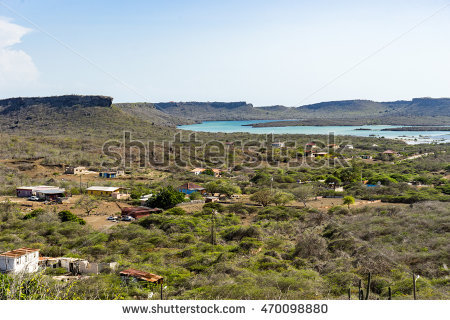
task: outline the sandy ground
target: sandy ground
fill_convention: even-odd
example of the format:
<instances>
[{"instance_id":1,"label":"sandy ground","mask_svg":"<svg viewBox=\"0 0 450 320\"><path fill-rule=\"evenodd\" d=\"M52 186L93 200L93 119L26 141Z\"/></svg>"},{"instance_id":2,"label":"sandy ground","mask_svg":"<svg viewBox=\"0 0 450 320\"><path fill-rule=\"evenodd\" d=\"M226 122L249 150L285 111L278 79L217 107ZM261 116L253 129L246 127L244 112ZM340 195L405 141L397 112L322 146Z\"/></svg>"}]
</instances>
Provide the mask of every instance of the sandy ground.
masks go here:
<instances>
[{"instance_id":1,"label":"sandy ground","mask_svg":"<svg viewBox=\"0 0 450 320\"><path fill-rule=\"evenodd\" d=\"M56 212L64 210L69 210L83 219L96 230L104 231L118 224L131 223L122 221L113 222L106 219L110 216L120 216L120 207L126 207L131 206L125 203L102 200L97 207L88 217L84 210L75 206L76 203L81 196L72 196L66 203L49 205L42 202L29 201L25 198L21 198L6 196L1 196L0 201L8 200L21 206L22 212L26 213L38 208L42 208ZM342 198L320 198L316 200L311 200L307 202L307 206L318 209L322 211L326 211L333 206L338 205L342 205ZM350 208L365 206L404 206L404 204L397 204L365 201L367 200L357 200ZM187 213L191 213L201 210L204 204L200 203L194 203L181 206ZM227 206L233 203L243 203L247 205L257 205L248 200L248 195L244 195L239 199L231 200L221 204ZM292 202L286 206L302 208L304 203ZM242 224L248 224L252 219L252 217L243 217Z\"/></svg>"},{"instance_id":2,"label":"sandy ground","mask_svg":"<svg viewBox=\"0 0 450 320\"><path fill-rule=\"evenodd\" d=\"M38 208L43 208L47 210L52 210L55 212L59 212L63 210L68 210L85 220L91 226L98 230L108 228L116 224L115 222L108 221L106 217L113 216L120 216L121 209L117 206L128 207L131 205L122 202L104 201L100 200L98 207L88 216L83 209L75 206L77 201L82 197L78 195L69 198L67 202L62 204L46 204L43 202L29 201L25 198L21 198L6 196L0 197L0 201L8 200L15 203L19 204L22 212L26 213ZM126 222L118 222L121 223L128 223Z\"/></svg>"},{"instance_id":3,"label":"sandy ground","mask_svg":"<svg viewBox=\"0 0 450 320\"><path fill-rule=\"evenodd\" d=\"M42 165L42 159L38 160L0 160L1 163L9 167L18 169L24 173L30 178L44 180L54 179L56 183L68 181L73 182L78 186L80 182L80 175L65 174L61 166L52 166ZM169 174L161 171L146 169L147 172L133 175L126 175L111 179L100 178L96 172L81 175L81 180L83 188L89 185L91 186L96 184L103 185L109 182L116 184L122 181L124 182L132 180L140 181L141 180L158 180L163 179Z\"/></svg>"}]
</instances>

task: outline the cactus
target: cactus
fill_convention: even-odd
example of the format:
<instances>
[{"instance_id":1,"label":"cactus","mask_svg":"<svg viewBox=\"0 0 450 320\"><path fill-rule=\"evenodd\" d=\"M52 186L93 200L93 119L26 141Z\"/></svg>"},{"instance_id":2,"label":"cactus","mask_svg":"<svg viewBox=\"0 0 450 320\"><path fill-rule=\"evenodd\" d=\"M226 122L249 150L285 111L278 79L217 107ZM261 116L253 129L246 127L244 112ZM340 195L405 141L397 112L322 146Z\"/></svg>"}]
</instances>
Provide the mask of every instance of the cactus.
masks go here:
<instances>
[{"instance_id":1,"label":"cactus","mask_svg":"<svg viewBox=\"0 0 450 320\"><path fill-rule=\"evenodd\" d=\"M391 287L389 287L388 290L388 300L392 300Z\"/></svg>"},{"instance_id":2,"label":"cactus","mask_svg":"<svg viewBox=\"0 0 450 320\"><path fill-rule=\"evenodd\" d=\"M351 288L348 288L348 300L351 300Z\"/></svg>"}]
</instances>

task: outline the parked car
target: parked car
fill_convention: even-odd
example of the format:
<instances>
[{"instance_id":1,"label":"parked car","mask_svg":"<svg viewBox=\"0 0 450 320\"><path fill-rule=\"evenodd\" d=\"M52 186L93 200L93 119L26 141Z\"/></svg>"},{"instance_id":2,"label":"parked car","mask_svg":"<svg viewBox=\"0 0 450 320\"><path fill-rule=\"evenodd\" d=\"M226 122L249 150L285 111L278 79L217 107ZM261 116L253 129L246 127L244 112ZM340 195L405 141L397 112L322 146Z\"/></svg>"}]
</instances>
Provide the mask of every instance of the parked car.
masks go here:
<instances>
[{"instance_id":1,"label":"parked car","mask_svg":"<svg viewBox=\"0 0 450 320\"><path fill-rule=\"evenodd\" d=\"M30 201L39 201L40 199L36 196L32 196L27 199Z\"/></svg>"},{"instance_id":2,"label":"parked car","mask_svg":"<svg viewBox=\"0 0 450 320\"><path fill-rule=\"evenodd\" d=\"M120 219L123 221L133 221L136 219L130 216L124 216Z\"/></svg>"},{"instance_id":3,"label":"parked car","mask_svg":"<svg viewBox=\"0 0 450 320\"><path fill-rule=\"evenodd\" d=\"M107 220L112 221L116 221L117 219L117 218L113 216L109 216L107 219Z\"/></svg>"}]
</instances>

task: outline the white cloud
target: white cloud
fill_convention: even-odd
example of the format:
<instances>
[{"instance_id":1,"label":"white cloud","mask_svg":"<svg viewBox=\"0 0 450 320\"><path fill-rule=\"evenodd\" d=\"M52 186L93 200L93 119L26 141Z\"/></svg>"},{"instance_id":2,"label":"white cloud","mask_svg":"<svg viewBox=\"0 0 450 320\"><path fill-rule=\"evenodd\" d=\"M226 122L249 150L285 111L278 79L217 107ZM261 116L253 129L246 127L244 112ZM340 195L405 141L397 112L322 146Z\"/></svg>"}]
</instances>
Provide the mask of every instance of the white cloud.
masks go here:
<instances>
[{"instance_id":1,"label":"white cloud","mask_svg":"<svg viewBox=\"0 0 450 320\"><path fill-rule=\"evenodd\" d=\"M2 95L8 92L19 92L32 82L36 81L38 76L38 71L30 56L22 50L13 48L14 45L20 43L23 36L30 32L32 30L22 26L12 23L8 19L0 17L0 90L2 91Z\"/></svg>"}]
</instances>

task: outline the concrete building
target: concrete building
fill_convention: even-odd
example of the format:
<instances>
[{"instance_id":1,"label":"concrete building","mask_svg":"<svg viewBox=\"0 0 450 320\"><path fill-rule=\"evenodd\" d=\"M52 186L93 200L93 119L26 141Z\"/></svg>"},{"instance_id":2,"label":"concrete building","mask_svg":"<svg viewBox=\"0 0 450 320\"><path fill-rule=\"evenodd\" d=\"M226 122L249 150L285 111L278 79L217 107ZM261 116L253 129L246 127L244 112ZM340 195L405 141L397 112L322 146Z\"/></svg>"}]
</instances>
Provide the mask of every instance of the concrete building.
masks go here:
<instances>
[{"instance_id":1,"label":"concrete building","mask_svg":"<svg viewBox=\"0 0 450 320\"><path fill-rule=\"evenodd\" d=\"M18 273L23 272L27 273L36 272L39 266L39 249L25 248L20 248L0 254L0 272L7 273Z\"/></svg>"},{"instance_id":2,"label":"concrete building","mask_svg":"<svg viewBox=\"0 0 450 320\"><path fill-rule=\"evenodd\" d=\"M105 263L94 263L87 261L89 260L75 258L63 257L54 258L48 257L41 257L38 265L42 268L64 268L70 273L74 275L87 274L98 274L105 270L116 270L118 264L117 262Z\"/></svg>"},{"instance_id":3,"label":"concrete building","mask_svg":"<svg viewBox=\"0 0 450 320\"><path fill-rule=\"evenodd\" d=\"M120 194L125 189L121 187L110 187L96 186L92 186L86 189L88 195L97 196L105 196L112 197L113 192L114 193L118 193Z\"/></svg>"},{"instance_id":4,"label":"concrete building","mask_svg":"<svg viewBox=\"0 0 450 320\"><path fill-rule=\"evenodd\" d=\"M58 187L52 186L48 186L42 185L40 186L24 186L16 188L16 193L17 197L28 197L35 196L38 191L51 189L55 189Z\"/></svg>"},{"instance_id":5,"label":"concrete building","mask_svg":"<svg viewBox=\"0 0 450 320\"><path fill-rule=\"evenodd\" d=\"M88 173L88 169L87 171L86 167L80 166L75 167L73 166L67 166L65 170L65 174L73 174L77 175L84 174Z\"/></svg>"}]
</instances>

